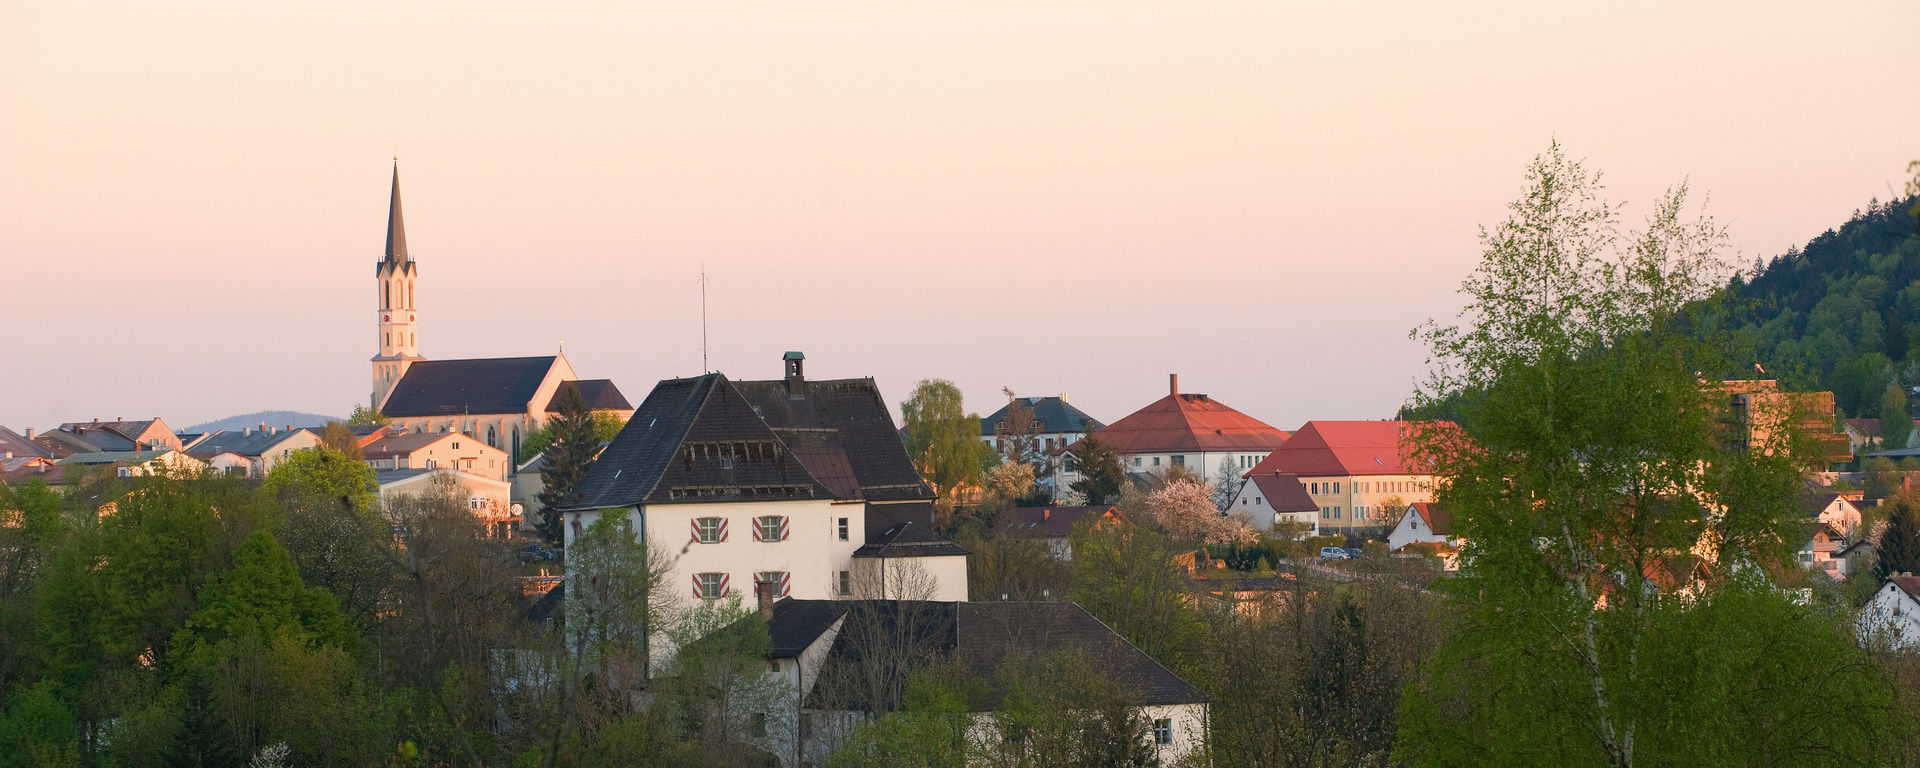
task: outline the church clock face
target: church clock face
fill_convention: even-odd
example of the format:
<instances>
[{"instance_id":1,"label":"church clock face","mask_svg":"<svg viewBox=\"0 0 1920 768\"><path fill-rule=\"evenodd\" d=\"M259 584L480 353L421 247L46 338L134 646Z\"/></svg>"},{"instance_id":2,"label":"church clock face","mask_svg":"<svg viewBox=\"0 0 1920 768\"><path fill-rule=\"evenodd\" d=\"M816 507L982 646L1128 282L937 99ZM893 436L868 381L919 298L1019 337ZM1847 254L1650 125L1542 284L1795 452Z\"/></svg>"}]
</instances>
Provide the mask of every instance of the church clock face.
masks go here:
<instances>
[{"instance_id":1,"label":"church clock face","mask_svg":"<svg viewBox=\"0 0 1920 768\"><path fill-rule=\"evenodd\" d=\"M381 319L382 322L390 322L392 316L388 314L382 314Z\"/></svg>"}]
</instances>

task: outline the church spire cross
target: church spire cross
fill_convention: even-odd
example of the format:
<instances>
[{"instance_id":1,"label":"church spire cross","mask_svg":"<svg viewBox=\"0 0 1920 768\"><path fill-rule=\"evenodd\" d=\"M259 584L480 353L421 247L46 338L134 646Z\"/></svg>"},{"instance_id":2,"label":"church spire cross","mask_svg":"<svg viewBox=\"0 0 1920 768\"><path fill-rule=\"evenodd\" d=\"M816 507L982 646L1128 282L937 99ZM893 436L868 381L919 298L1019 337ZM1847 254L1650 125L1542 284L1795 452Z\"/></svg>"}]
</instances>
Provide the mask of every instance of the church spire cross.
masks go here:
<instances>
[{"instance_id":1,"label":"church spire cross","mask_svg":"<svg viewBox=\"0 0 1920 768\"><path fill-rule=\"evenodd\" d=\"M407 251L396 157L394 164L390 205L389 221L385 251L386 260L393 263L404 263L410 260Z\"/></svg>"}]
</instances>

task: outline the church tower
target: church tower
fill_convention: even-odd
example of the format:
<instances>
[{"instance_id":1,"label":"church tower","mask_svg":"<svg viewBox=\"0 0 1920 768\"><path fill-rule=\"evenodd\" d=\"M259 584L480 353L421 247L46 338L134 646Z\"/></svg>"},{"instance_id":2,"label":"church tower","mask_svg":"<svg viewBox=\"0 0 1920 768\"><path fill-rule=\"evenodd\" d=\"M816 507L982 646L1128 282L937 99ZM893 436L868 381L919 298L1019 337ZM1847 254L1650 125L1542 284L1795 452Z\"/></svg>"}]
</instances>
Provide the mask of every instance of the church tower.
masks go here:
<instances>
[{"instance_id":1,"label":"church tower","mask_svg":"<svg viewBox=\"0 0 1920 768\"><path fill-rule=\"evenodd\" d=\"M424 359L418 353L416 333L417 312L414 291L418 268L407 252L396 159L393 174L389 219L384 257L376 266L379 353L372 358L372 384L371 407L379 409L412 363Z\"/></svg>"}]
</instances>

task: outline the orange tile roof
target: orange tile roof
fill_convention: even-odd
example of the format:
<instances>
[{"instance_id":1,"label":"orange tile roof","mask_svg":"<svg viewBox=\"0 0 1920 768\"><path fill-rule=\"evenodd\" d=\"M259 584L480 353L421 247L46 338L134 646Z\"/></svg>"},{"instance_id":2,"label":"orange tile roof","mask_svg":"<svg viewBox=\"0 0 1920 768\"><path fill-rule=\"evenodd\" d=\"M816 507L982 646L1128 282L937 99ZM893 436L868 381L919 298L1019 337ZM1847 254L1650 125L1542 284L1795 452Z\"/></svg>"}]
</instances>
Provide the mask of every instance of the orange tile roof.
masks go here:
<instances>
[{"instance_id":1,"label":"orange tile roof","mask_svg":"<svg viewBox=\"0 0 1920 768\"><path fill-rule=\"evenodd\" d=\"M1281 446L1248 472L1247 476L1286 474L1308 477L1329 476L1405 475L1429 474L1429 470L1417 465L1410 439L1414 422L1398 421L1310 421Z\"/></svg>"},{"instance_id":2,"label":"orange tile roof","mask_svg":"<svg viewBox=\"0 0 1920 768\"><path fill-rule=\"evenodd\" d=\"M1244 414L1203 394L1178 393L1166 396L1096 432L1094 437L1109 444L1120 454L1191 451L1271 451L1281 446L1289 437L1288 433Z\"/></svg>"}]
</instances>

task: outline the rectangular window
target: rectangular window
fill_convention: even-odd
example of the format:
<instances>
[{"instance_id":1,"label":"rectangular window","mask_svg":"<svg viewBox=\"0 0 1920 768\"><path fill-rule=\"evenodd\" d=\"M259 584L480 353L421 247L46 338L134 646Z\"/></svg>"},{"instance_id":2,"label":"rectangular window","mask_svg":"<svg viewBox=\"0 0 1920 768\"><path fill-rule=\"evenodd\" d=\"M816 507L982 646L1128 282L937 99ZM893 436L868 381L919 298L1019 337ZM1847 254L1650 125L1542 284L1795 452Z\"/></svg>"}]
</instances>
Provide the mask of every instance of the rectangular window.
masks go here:
<instances>
[{"instance_id":1,"label":"rectangular window","mask_svg":"<svg viewBox=\"0 0 1920 768\"><path fill-rule=\"evenodd\" d=\"M1337 481L1333 483L1333 493L1337 494L1341 492L1341 483Z\"/></svg>"},{"instance_id":2,"label":"rectangular window","mask_svg":"<svg viewBox=\"0 0 1920 768\"><path fill-rule=\"evenodd\" d=\"M692 522L693 541L697 543L709 544L725 542L726 538L726 522L724 518L716 517L695 518Z\"/></svg>"},{"instance_id":3,"label":"rectangular window","mask_svg":"<svg viewBox=\"0 0 1920 768\"><path fill-rule=\"evenodd\" d=\"M850 540L849 519L844 517L838 519L837 524L837 533L839 541L846 541Z\"/></svg>"},{"instance_id":4,"label":"rectangular window","mask_svg":"<svg viewBox=\"0 0 1920 768\"><path fill-rule=\"evenodd\" d=\"M1134 457L1133 461L1134 467L1141 467L1143 461L1141 457Z\"/></svg>"},{"instance_id":5,"label":"rectangular window","mask_svg":"<svg viewBox=\"0 0 1920 768\"><path fill-rule=\"evenodd\" d=\"M851 586L850 571L843 570L838 572L838 593L843 596L847 596L851 594Z\"/></svg>"},{"instance_id":6,"label":"rectangular window","mask_svg":"<svg viewBox=\"0 0 1920 768\"><path fill-rule=\"evenodd\" d=\"M1310 494L1320 494L1319 483L1313 482L1309 484L1309 490Z\"/></svg>"},{"instance_id":7,"label":"rectangular window","mask_svg":"<svg viewBox=\"0 0 1920 768\"><path fill-rule=\"evenodd\" d=\"M734 468L734 459L730 456L722 456L720 459L720 465L722 469L730 469Z\"/></svg>"},{"instance_id":8,"label":"rectangular window","mask_svg":"<svg viewBox=\"0 0 1920 768\"><path fill-rule=\"evenodd\" d=\"M724 573L709 573L696 573L693 578L694 584L694 596L699 599L719 599L727 596L729 576Z\"/></svg>"},{"instance_id":9,"label":"rectangular window","mask_svg":"<svg viewBox=\"0 0 1920 768\"><path fill-rule=\"evenodd\" d=\"M789 530L788 518L784 516L770 515L754 518L754 541L773 542L784 541L787 537Z\"/></svg>"},{"instance_id":10,"label":"rectangular window","mask_svg":"<svg viewBox=\"0 0 1920 768\"><path fill-rule=\"evenodd\" d=\"M1155 744L1163 746L1172 744L1172 730L1170 718L1161 718L1153 720L1153 729Z\"/></svg>"},{"instance_id":11,"label":"rectangular window","mask_svg":"<svg viewBox=\"0 0 1920 768\"><path fill-rule=\"evenodd\" d=\"M757 712L752 714L750 723L751 735L758 737L765 737L767 734L767 718L765 714Z\"/></svg>"},{"instance_id":12,"label":"rectangular window","mask_svg":"<svg viewBox=\"0 0 1920 768\"><path fill-rule=\"evenodd\" d=\"M1171 462L1173 466L1185 466L1185 455L1175 455L1171 457Z\"/></svg>"},{"instance_id":13,"label":"rectangular window","mask_svg":"<svg viewBox=\"0 0 1920 768\"><path fill-rule=\"evenodd\" d=\"M1153 457L1153 466L1160 466L1161 462L1160 457L1155 456L1157 457Z\"/></svg>"},{"instance_id":14,"label":"rectangular window","mask_svg":"<svg viewBox=\"0 0 1920 768\"><path fill-rule=\"evenodd\" d=\"M1335 519L1340 519L1342 516L1342 508L1339 506L1334 506L1332 509L1332 517Z\"/></svg>"}]
</instances>

